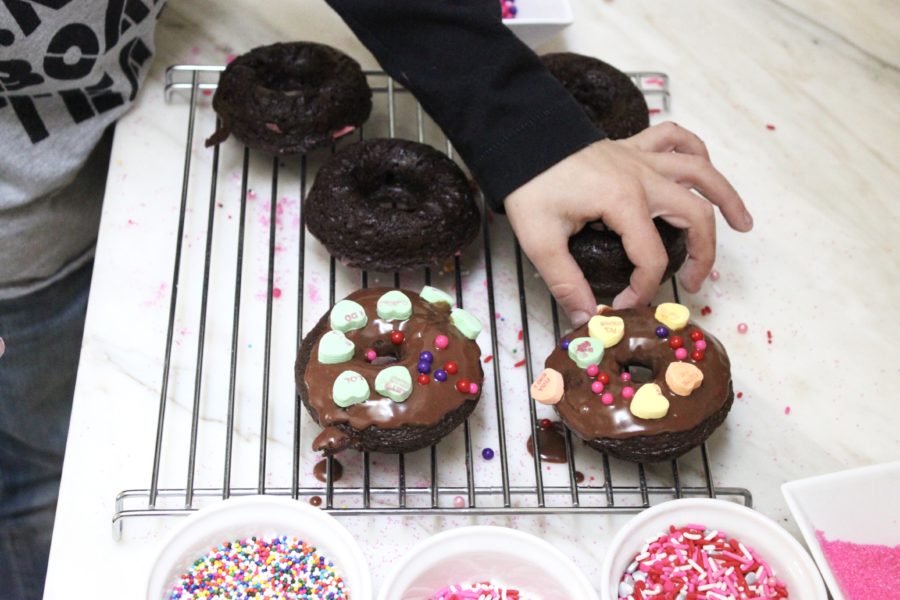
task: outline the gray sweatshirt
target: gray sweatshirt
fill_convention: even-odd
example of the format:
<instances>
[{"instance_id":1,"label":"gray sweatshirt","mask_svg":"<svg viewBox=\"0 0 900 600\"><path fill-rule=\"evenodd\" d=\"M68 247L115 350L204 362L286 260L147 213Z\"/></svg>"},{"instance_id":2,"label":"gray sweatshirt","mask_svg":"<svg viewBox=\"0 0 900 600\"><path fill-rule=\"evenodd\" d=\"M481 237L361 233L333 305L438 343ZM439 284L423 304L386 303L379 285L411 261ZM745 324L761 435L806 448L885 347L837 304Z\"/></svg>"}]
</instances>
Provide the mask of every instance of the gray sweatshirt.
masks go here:
<instances>
[{"instance_id":1,"label":"gray sweatshirt","mask_svg":"<svg viewBox=\"0 0 900 600\"><path fill-rule=\"evenodd\" d=\"M1 0L0 5L0 300L24 295L55 282L93 258L109 154L109 136L100 144L105 130L127 110L137 93L153 57L153 31L164 0Z\"/></svg>"}]
</instances>

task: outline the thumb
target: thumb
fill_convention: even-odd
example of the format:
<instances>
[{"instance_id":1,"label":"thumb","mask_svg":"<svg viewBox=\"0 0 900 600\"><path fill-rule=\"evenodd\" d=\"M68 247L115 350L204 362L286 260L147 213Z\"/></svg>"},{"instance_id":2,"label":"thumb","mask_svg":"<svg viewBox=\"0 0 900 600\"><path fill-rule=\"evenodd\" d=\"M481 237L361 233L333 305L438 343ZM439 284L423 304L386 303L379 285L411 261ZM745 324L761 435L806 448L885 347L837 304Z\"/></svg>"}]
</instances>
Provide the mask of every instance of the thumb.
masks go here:
<instances>
[{"instance_id":1,"label":"thumb","mask_svg":"<svg viewBox=\"0 0 900 600\"><path fill-rule=\"evenodd\" d=\"M529 258L544 280L551 293L569 317L573 327L577 328L587 322L596 313L596 301L589 285L582 271L568 250L567 237L562 239L554 239L536 244L529 248L522 246Z\"/></svg>"}]
</instances>

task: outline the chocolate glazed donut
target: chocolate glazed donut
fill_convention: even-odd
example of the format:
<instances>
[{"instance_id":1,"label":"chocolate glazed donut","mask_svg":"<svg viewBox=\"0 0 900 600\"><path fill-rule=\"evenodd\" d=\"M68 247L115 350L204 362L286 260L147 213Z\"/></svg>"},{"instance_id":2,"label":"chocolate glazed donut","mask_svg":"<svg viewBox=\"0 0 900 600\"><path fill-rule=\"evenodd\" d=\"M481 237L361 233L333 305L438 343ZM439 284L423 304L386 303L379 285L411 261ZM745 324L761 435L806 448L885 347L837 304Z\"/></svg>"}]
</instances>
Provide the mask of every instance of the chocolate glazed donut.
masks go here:
<instances>
[{"instance_id":1,"label":"chocolate glazed donut","mask_svg":"<svg viewBox=\"0 0 900 600\"><path fill-rule=\"evenodd\" d=\"M220 143L231 134L247 146L271 155L289 155L302 153L348 133L363 124L369 117L372 107L372 94L360 65L344 53L325 45L309 42L294 42L258 47L232 61L222 74L213 101L213 106L221 121L221 127L206 142L207 147Z\"/></svg>"},{"instance_id":2,"label":"chocolate glazed donut","mask_svg":"<svg viewBox=\"0 0 900 600\"><path fill-rule=\"evenodd\" d=\"M630 137L649 127L648 108L643 94L627 74L596 58L570 53L551 53L540 57L550 72L563 84L585 111L591 120L613 140ZM600 221L590 224L570 239L569 250L583 271L597 298L608 298L614 296L627 287L634 266L627 255L619 235L607 229ZM672 226L659 217L654 222L667 253L669 261L662 280L666 281L681 267L687 256L685 232Z\"/></svg>"},{"instance_id":3,"label":"chocolate glazed donut","mask_svg":"<svg viewBox=\"0 0 900 600\"><path fill-rule=\"evenodd\" d=\"M310 415L324 429L312 444L314 450L332 454L348 448L374 452L395 453L411 452L433 445L464 422L478 404L483 380L479 346L474 340L480 327L470 314L451 307L452 297L427 286L421 296L412 292L377 288L358 290L334 306L304 338L299 349L295 367L297 394ZM335 334L334 324L347 321L347 314L367 316L341 335L352 343L352 348L338 363L322 363L321 345L326 334ZM407 397L386 397L379 388L378 376L388 368L405 370L403 387ZM388 319L380 316L379 306L388 293L408 297L410 312L407 318ZM337 397L336 381L349 376L355 383L365 381L359 396L349 401ZM458 318L470 319L468 328L457 327ZM423 366L422 353L428 353L432 360Z\"/></svg>"},{"instance_id":4,"label":"chocolate glazed donut","mask_svg":"<svg viewBox=\"0 0 900 600\"><path fill-rule=\"evenodd\" d=\"M480 214L471 185L458 165L442 153L428 145L400 139L369 139L349 145L337 152L319 171L304 205L308 230L324 244L330 253L350 266L379 271L407 270L442 264L474 239L480 228Z\"/></svg>"},{"instance_id":5,"label":"chocolate glazed donut","mask_svg":"<svg viewBox=\"0 0 900 600\"><path fill-rule=\"evenodd\" d=\"M653 308L606 310L593 321L565 336L565 348L558 346L545 361L545 368L561 375L561 398L553 406L564 423L590 446L609 455L636 462L654 462L674 459L702 443L722 424L732 405L734 398L729 359L721 343L709 333L687 321L687 309L674 304L662 304L656 310L679 310L684 316L682 328L668 327L658 320ZM616 339L599 339L612 331L621 339L603 350L601 359L584 368L578 365L569 352L570 345L588 343L600 348ZM646 401L645 394L653 402L664 402L666 407L662 415L642 416L634 403ZM658 396L652 388L642 393L643 386L658 385ZM549 404L552 400L538 397L532 388L533 397ZM536 385L547 377L546 370L536 381Z\"/></svg>"}]
</instances>

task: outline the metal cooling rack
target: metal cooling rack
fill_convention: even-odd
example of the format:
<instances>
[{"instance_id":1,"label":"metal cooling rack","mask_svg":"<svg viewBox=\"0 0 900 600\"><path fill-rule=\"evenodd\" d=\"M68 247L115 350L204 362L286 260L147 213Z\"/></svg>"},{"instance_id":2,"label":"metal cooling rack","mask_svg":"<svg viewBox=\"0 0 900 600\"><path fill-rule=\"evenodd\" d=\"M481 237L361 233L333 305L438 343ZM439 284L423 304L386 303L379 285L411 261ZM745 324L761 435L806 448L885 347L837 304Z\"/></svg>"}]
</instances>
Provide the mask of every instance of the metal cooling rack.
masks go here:
<instances>
[{"instance_id":1,"label":"metal cooling rack","mask_svg":"<svg viewBox=\"0 0 900 600\"><path fill-rule=\"evenodd\" d=\"M276 197L280 172L289 167L280 159L270 159L272 189L268 252L264 358L258 434L258 485L233 487L236 381L238 374L238 330L241 319L241 298L247 215L248 178L251 150L243 149L240 213L238 226L234 288L210 290L210 265L220 148L213 148L210 174L193 173L195 121L199 110L212 110L198 101L215 89L222 67L177 65L166 70L165 100L175 103L187 98L187 127L179 216L152 466L149 488L124 490L117 495L113 524L114 536L120 537L125 520L144 517L188 515L204 503L236 496L268 493L297 499L324 496L322 508L334 515L521 515L638 512L656 502L686 496L727 496L751 506L753 496L743 487L714 487L707 444L664 467L666 482L650 482L644 465L623 463L589 450L590 460L602 462L602 484L578 484L573 437L567 428L564 432L569 483L546 485L538 435L534 435L534 458L509 447L500 361L504 358L498 346L497 318L489 318L490 347L493 358L493 386L486 380L479 411L495 411L500 479L489 485L476 485L471 417L463 424L464 453L450 457L434 446L428 450L427 485L409 485L405 454L385 459L398 461L396 485L372 485L373 476L385 461L362 454L362 485L340 485L333 479L334 458L326 459L326 483L318 486L301 485L300 466L302 453L311 453L301 442L301 404L297 398L270 398L270 373L273 360L293 361L294 356L272 356ZM201 211L208 197L208 215L191 410L190 441L184 487L161 487L160 470L164 456L180 449L164 445L167 411L174 399L170 387L179 288L195 283L181 279L186 213L194 207ZM204 398L203 372L207 333L207 305L211 292L234 296L229 369L227 399ZM227 401L225 455L220 487L195 486L201 403ZM291 486L269 486L266 481L269 416L271 402L293 403L293 453ZM516 401L527 401L531 433L536 433L540 426L537 411L527 392L534 377L525 267L518 243L514 242L515 281L521 329L526 382ZM400 122L410 126L424 142L427 117L416 102L414 110L403 115L396 98L408 92L380 71L366 72L377 100L386 100L387 134L393 138ZM638 72L630 75L645 94L652 114L669 111L668 77L664 73ZM488 314L495 315L497 293L491 235L492 219L483 211L481 246L487 289ZM299 223L298 288L295 349L303 334L306 241L302 210ZM510 482L510 460L522 454L533 463L533 482ZM439 475L448 463L464 462L465 485L442 484ZM305 155L298 159L301 205L310 184L312 158ZM458 306L464 306L462 258L455 256L452 266ZM329 305L336 301L336 270L345 268L329 258ZM554 340L562 337L557 305L549 298ZM637 482L615 483L612 476L623 469L637 472ZM194 181L210 181L208 195L194 193ZM447 505L448 496L463 496L466 505L460 509ZM367 287L371 275L362 270L358 275L359 287ZM421 283L432 283L432 270L423 270ZM352 506L336 506L335 500L356 499ZM447 154L453 158L453 147L443 138ZM550 347L537 348L539 358L549 351ZM678 300L678 289L673 278L672 293ZM394 284L399 287L400 274L394 274ZM700 475L692 482L685 473ZM358 140L366 134L359 129Z\"/></svg>"}]
</instances>

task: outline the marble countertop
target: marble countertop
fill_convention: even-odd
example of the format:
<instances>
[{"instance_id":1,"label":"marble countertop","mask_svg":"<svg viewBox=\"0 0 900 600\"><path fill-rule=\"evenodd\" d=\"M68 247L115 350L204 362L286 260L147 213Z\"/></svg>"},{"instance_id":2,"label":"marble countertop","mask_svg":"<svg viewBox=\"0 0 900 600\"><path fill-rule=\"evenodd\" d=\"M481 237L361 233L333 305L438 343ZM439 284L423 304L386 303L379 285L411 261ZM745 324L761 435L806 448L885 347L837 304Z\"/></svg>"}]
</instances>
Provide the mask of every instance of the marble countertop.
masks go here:
<instances>
[{"instance_id":1,"label":"marble countertop","mask_svg":"<svg viewBox=\"0 0 900 600\"><path fill-rule=\"evenodd\" d=\"M623 69L663 71L671 76L672 119L704 136L718 167L730 177L755 215L756 229L749 235L735 234L720 221L717 266L721 278L682 300L694 309L712 309L697 321L719 336L731 354L737 399L732 414L709 443L715 485L749 487L756 508L798 535L778 487L787 480L898 459L900 421L894 404L900 376L893 343L900 332L898 253L900 124L900 39L890 29L900 16L898 6L786 0L749 3L572 0L576 23L540 50L566 49L600 56ZM261 14L250 1L170 0L157 29L158 58L133 110L119 123L113 150L45 598L70 598L73 582L84 582L84 557L101 566L105 583L91 589L95 598L140 598L158 542L178 518L131 518L118 541L110 528L118 492L150 485L181 188L188 101L177 93L168 104L162 94L165 68L171 64L223 64L229 56L275 40L309 39L339 46L373 69L376 63L323 1L272 0ZM256 487L258 461L270 203L276 199L276 251L266 487L291 485L293 402L291 370L296 339L299 176L294 163L286 163L272 195L270 161L254 155L250 170L232 485ZM186 481L212 155L201 143L214 124L208 96L200 94L184 238L184 254L159 485L183 489ZM241 151L233 141L222 147L213 218L214 234L195 486L221 488L235 264L233 250L241 197ZM507 525L542 535L573 558L595 584L606 544L627 515L526 517L341 517L361 542L378 586L386 568L414 542L442 529L471 523ZM533 484L530 459L524 450L528 426L525 369L516 366L523 352L512 239L503 218L492 226L498 352L486 376L501 378L513 481ZM328 308L327 254L314 239L306 238L304 332ZM546 290L526 264L529 319L536 369L553 341ZM462 256L465 304L487 321L484 261L480 242ZM491 389L473 419L473 447L497 446ZM312 485L313 454L307 448L317 428L303 415L301 485ZM427 452L407 458L408 485L428 484ZM578 463L592 485L603 476L598 456L579 448ZM396 459L375 458L373 484L396 482ZM496 482L499 466L476 457L475 477L480 486ZM458 431L441 444L441 459L458 465L462 442ZM338 267L338 298L356 284L356 273ZM345 457L345 482L360 477L359 457ZM546 482L566 482L564 466L546 466ZM681 461L686 480L696 476L697 453ZM666 479L666 468L650 468L650 483ZM615 466L617 481L628 481L634 471ZM437 284L450 288L453 275L440 271ZM166 506L184 506L184 497L165 498ZM402 283L417 288L422 279L409 275ZM459 475L451 464L443 473L449 482ZM479 340L484 349L492 346L488 330ZM736 331L740 321L750 326L745 336Z\"/></svg>"}]
</instances>

